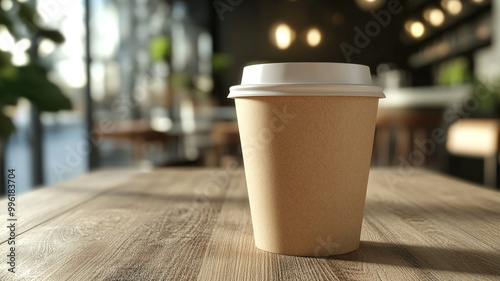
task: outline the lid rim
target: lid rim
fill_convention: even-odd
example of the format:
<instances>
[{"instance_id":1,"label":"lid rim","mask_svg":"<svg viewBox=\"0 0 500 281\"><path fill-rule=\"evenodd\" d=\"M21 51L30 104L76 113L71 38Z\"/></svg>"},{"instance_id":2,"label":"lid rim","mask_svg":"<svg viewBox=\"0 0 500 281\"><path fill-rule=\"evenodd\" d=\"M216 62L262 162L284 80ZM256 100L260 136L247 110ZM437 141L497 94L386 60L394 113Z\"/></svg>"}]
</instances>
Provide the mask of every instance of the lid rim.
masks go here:
<instances>
[{"instance_id":1,"label":"lid rim","mask_svg":"<svg viewBox=\"0 0 500 281\"><path fill-rule=\"evenodd\" d=\"M227 98L264 96L363 96L385 98L382 87L373 85L364 85L360 84L356 85L350 84L324 84L302 83L300 84L264 84L242 85L238 85L230 87L230 92Z\"/></svg>"},{"instance_id":2,"label":"lid rim","mask_svg":"<svg viewBox=\"0 0 500 281\"><path fill-rule=\"evenodd\" d=\"M386 97L387 96L383 95L363 94L353 95L349 93L341 92L340 93L330 94L323 94L319 93L311 94L292 94L294 95L286 94L275 94L277 93L269 94L260 94L254 95L250 94L236 95L228 95L227 99L228 98L232 99L241 98L262 97L368 97L381 99Z\"/></svg>"}]
</instances>

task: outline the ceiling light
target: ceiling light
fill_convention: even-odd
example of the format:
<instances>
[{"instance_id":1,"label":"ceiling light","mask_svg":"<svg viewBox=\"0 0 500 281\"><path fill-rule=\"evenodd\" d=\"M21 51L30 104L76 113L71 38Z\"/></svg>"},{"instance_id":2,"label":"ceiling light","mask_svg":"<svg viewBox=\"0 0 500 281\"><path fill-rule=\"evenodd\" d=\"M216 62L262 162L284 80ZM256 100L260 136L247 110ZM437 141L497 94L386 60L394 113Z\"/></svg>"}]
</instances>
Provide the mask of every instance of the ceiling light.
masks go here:
<instances>
[{"instance_id":1,"label":"ceiling light","mask_svg":"<svg viewBox=\"0 0 500 281\"><path fill-rule=\"evenodd\" d=\"M365 11L379 10L377 9L379 9L385 4L386 0L355 0L356 5L361 9Z\"/></svg>"},{"instance_id":2,"label":"ceiling light","mask_svg":"<svg viewBox=\"0 0 500 281\"><path fill-rule=\"evenodd\" d=\"M280 23L274 28L274 32L272 32L273 38L274 44L275 42L276 47L283 50L289 48L289 47L295 38L295 33L288 25L284 23Z\"/></svg>"},{"instance_id":3,"label":"ceiling light","mask_svg":"<svg viewBox=\"0 0 500 281\"><path fill-rule=\"evenodd\" d=\"M441 3L442 7L449 13L453 15L456 15L460 13L462 9L462 4L460 0L443 0Z\"/></svg>"},{"instance_id":4,"label":"ceiling light","mask_svg":"<svg viewBox=\"0 0 500 281\"><path fill-rule=\"evenodd\" d=\"M432 24L431 25L436 27L442 25L445 19L445 16L441 9L435 8L429 8L424 11L424 17L428 23Z\"/></svg>"},{"instance_id":5,"label":"ceiling light","mask_svg":"<svg viewBox=\"0 0 500 281\"><path fill-rule=\"evenodd\" d=\"M425 27L422 22L418 21L416 21L412 23L410 27L410 35L415 38L419 38L422 37L425 31Z\"/></svg>"},{"instance_id":6,"label":"ceiling light","mask_svg":"<svg viewBox=\"0 0 500 281\"><path fill-rule=\"evenodd\" d=\"M307 33L307 42L309 46L314 47L318 46L320 43L322 39L322 37L321 33L318 28L312 27L314 28L310 28Z\"/></svg>"}]
</instances>

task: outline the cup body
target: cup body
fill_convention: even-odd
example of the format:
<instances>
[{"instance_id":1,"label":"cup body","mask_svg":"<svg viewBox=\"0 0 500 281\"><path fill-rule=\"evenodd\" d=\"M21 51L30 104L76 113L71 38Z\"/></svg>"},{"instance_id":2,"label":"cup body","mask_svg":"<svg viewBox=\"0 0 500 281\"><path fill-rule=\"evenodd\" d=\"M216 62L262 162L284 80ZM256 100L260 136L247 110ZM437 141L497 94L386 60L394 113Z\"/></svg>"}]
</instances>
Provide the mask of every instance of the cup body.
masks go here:
<instances>
[{"instance_id":1,"label":"cup body","mask_svg":"<svg viewBox=\"0 0 500 281\"><path fill-rule=\"evenodd\" d=\"M353 251L359 247L360 237L372 149L379 96L358 92L362 88L346 85L341 92L334 89L329 93L323 88L319 89L314 83L297 85L290 83L278 86L279 91L265 83L266 89L258 88L255 92L248 88L243 96L234 96L236 107L254 233L255 243L259 249L280 254L307 256L324 256L341 254ZM301 92L288 93L299 87ZM316 90L307 93L309 87Z\"/></svg>"},{"instance_id":2,"label":"cup body","mask_svg":"<svg viewBox=\"0 0 500 281\"><path fill-rule=\"evenodd\" d=\"M306 256L322 256L346 253L358 249L359 243L375 125L378 98L368 97L330 97L264 97L236 98L237 113L256 246L263 250L275 253Z\"/></svg>"}]
</instances>

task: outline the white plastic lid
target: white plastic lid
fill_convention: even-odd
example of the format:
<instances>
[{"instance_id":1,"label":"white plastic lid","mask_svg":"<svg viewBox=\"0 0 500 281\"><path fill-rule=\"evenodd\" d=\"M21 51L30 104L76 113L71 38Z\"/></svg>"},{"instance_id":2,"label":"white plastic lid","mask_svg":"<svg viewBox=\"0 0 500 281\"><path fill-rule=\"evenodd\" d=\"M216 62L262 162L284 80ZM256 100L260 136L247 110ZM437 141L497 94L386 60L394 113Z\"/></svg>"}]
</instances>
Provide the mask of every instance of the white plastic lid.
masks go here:
<instances>
[{"instance_id":1,"label":"white plastic lid","mask_svg":"<svg viewBox=\"0 0 500 281\"><path fill-rule=\"evenodd\" d=\"M273 63L271 64L261 64L248 66L244 67L241 85L234 86L230 87L230 93L228 98L259 96L367 96L372 97L385 98L382 87L372 85L371 77L369 67L364 65L341 63Z\"/></svg>"}]
</instances>

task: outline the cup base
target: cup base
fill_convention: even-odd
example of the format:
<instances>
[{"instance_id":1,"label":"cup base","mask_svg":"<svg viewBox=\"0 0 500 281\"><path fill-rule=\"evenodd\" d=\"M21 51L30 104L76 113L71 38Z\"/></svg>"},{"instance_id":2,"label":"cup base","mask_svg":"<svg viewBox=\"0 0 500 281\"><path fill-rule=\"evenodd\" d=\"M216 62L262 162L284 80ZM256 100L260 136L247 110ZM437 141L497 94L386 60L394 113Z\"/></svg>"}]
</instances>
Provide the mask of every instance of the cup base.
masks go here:
<instances>
[{"instance_id":1,"label":"cup base","mask_svg":"<svg viewBox=\"0 0 500 281\"><path fill-rule=\"evenodd\" d=\"M270 249L260 246L256 244L256 248L263 251L276 254L292 256L311 257L324 257L335 256L349 253L355 251L359 248L360 244L359 242L352 246L334 249L327 249L329 247L319 246L314 249L309 251L289 249Z\"/></svg>"}]
</instances>

